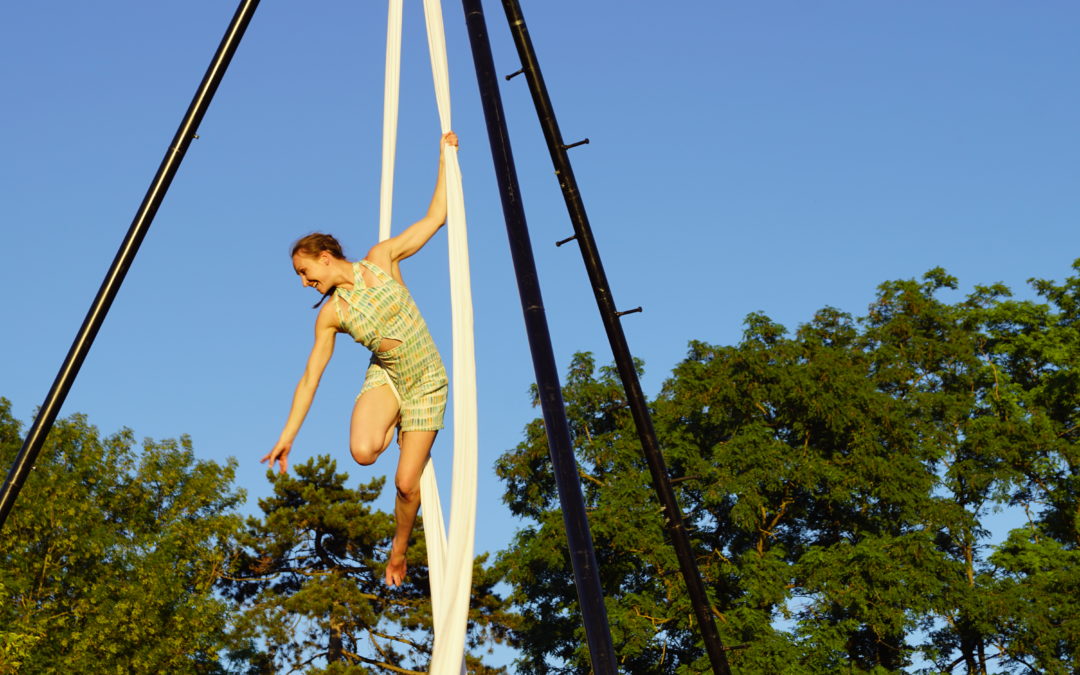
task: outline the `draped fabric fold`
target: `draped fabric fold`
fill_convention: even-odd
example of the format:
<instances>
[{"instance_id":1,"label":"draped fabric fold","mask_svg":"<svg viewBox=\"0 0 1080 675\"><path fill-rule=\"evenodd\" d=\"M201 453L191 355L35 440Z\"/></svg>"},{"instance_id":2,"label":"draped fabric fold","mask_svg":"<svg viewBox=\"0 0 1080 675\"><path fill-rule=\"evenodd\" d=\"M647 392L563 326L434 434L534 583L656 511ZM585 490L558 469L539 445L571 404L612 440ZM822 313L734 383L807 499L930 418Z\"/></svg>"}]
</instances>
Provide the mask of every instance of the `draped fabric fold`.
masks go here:
<instances>
[{"instance_id":1,"label":"draped fabric fold","mask_svg":"<svg viewBox=\"0 0 1080 675\"><path fill-rule=\"evenodd\" d=\"M396 151L397 125L399 96L401 38L403 6L403 0L389 0L388 5L387 38L385 64L382 162L382 172L380 190L379 242L391 237L391 224L394 174ZM396 40L390 38L394 35L398 36Z\"/></svg>"},{"instance_id":2,"label":"draped fabric fold","mask_svg":"<svg viewBox=\"0 0 1080 675\"><path fill-rule=\"evenodd\" d=\"M474 553L478 449L474 331L470 272L462 179L455 147L445 147L444 154L448 217L447 224L453 337L452 354L452 390L454 442L449 534L445 526L432 461L428 462L421 479L421 500L427 545L435 641L429 672L434 675L465 674L464 652ZM400 59L402 0L389 0L383 142L383 167L380 212L380 240L388 237L392 195L400 71ZM435 94L443 134L451 130L449 74L440 0L423 0Z\"/></svg>"}]
</instances>

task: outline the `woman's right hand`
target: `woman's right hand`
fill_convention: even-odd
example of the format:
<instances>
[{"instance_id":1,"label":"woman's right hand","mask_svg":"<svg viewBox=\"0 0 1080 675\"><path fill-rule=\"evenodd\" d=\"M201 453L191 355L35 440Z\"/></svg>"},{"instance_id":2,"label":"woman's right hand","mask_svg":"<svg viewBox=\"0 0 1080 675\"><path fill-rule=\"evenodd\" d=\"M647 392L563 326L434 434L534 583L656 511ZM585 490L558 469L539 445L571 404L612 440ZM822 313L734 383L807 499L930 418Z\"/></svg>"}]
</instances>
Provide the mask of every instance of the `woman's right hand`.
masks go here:
<instances>
[{"instance_id":1,"label":"woman's right hand","mask_svg":"<svg viewBox=\"0 0 1080 675\"><path fill-rule=\"evenodd\" d=\"M291 449L292 441L279 440L271 451L260 460L261 463L269 462L269 467L272 471L275 463L279 463L279 474L285 474L287 469L287 459Z\"/></svg>"},{"instance_id":2,"label":"woman's right hand","mask_svg":"<svg viewBox=\"0 0 1080 675\"><path fill-rule=\"evenodd\" d=\"M448 145L451 146L458 147L459 143L457 135L452 130L442 135L440 145L440 153L442 153L443 148Z\"/></svg>"}]
</instances>

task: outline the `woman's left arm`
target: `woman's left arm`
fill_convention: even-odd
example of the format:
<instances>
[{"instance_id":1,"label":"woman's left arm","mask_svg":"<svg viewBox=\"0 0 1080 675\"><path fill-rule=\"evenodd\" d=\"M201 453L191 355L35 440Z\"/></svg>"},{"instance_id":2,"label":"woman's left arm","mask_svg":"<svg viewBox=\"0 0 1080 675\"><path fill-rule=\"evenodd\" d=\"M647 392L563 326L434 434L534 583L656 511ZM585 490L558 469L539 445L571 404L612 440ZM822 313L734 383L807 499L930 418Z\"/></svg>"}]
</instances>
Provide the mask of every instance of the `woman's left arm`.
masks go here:
<instances>
[{"instance_id":1,"label":"woman's left arm","mask_svg":"<svg viewBox=\"0 0 1080 675\"><path fill-rule=\"evenodd\" d=\"M379 265L379 258L388 257L391 264L411 256L421 249L444 224L447 216L445 175L445 146L458 146L458 140L454 132L449 132L441 137L438 175L432 199L425 216L411 225L400 234L374 246L366 258Z\"/></svg>"}]
</instances>

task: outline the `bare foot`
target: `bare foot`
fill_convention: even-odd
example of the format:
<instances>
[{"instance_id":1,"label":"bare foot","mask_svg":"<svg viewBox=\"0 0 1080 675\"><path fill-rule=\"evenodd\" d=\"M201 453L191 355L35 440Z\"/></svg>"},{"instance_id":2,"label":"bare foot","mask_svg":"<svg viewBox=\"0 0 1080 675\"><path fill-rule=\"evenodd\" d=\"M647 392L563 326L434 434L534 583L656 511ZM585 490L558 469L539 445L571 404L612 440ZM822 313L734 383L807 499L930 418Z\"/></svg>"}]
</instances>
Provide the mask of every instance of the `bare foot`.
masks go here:
<instances>
[{"instance_id":1,"label":"bare foot","mask_svg":"<svg viewBox=\"0 0 1080 675\"><path fill-rule=\"evenodd\" d=\"M405 550L398 551L398 547L396 541L392 546L389 560L386 568L385 583L389 586L396 587L401 585L405 580L407 568Z\"/></svg>"}]
</instances>

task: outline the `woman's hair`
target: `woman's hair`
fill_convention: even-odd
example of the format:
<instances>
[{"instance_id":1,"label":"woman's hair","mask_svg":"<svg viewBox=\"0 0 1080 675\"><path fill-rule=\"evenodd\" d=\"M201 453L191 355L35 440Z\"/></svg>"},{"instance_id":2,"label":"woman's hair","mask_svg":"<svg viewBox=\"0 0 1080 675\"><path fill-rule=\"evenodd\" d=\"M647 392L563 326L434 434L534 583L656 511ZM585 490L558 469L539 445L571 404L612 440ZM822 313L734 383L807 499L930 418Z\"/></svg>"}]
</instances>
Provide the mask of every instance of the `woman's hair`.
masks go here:
<instances>
[{"instance_id":1,"label":"woman's hair","mask_svg":"<svg viewBox=\"0 0 1080 675\"><path fill-rule=\"evenodd\" d=\"M332 235L321 233L311 233L299 239L293 244L290 256L300 253L313 257L317 257L322 251L327 251L335 258L344 260L346 259L340 244Z\"/></svg>"},{"instance_id":2,"label":"woman's hair","mask_svg":"<svg viewBox=\"0 0 1080 675\"><path fill-rule=\"evenodd\" d=\"M311 233L299 239L293 244L290 257L295 256L298 252L311 257L317 257L321 252L326 251L333 257L337 259L346 260L340 243L331 235L323 233ZM328 289L312 308L317 308L328 298L333 295L337 286Z\"/></svg>"}]
</instances>

